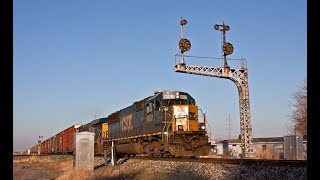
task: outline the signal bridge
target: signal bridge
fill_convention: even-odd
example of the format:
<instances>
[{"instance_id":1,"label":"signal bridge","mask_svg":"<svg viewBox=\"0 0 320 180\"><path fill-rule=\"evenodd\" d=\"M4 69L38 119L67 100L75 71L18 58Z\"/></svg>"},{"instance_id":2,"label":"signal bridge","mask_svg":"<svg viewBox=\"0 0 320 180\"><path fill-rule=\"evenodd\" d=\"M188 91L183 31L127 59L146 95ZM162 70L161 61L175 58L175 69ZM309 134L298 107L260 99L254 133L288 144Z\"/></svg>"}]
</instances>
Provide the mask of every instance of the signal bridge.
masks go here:
<instances>
[{"instance_id":1,"label":"signal bridge","mask_svg":"<svg viewBox=\"0 0 320 180\"><path fill-rule=\"evenodd\" d=\"M226 56L233 53L233 48L232 44L226 41L226 37L225 32L231 30L229 26L224 24L220 25L216 24L214 25L214 29L223 32L223 41L222 45L223 53L223 58L216 58L193 56L185 56L184 52L191 50L191 44L189 40L183 37L183 26L187 24L186 20L181 18L180 23L180 37L179 46L181 54L176 54L175 72L185 73L206 76L229 79L235 83L237 87L239 96L240 116L240 128L241 142L242 154L244 158L252 158L253 153L252 140L252 129L251 124L250 105L249 98L248 77L248 73L247 64L245 59L227 59ZM223 60L223 66L210 66L188 65L185 62L185 58L196 59L210 59ZM231 61L234 60L240 62L240 68L232 68L228 65L227 60ZM180 60L177 64L177 57Z\"/></svg>"}]
</instances>

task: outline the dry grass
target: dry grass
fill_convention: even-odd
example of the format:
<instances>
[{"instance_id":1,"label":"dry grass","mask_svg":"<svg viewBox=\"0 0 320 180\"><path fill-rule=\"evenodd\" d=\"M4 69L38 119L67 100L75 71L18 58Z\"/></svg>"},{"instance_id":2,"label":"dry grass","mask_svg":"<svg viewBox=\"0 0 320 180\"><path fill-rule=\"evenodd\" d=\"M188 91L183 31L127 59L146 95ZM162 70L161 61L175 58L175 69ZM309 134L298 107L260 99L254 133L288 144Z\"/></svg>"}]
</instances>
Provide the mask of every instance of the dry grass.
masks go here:
<instances>
[{"instance_id":1,"label":"dry grass","mask_svg":"<svg viewBox=\"0 0 320 180\"><path fill-rule=\"evenodd\" d=\"M67 171L72 168L72 158L59 157L41 156L31 156L29 157L23 157L13 160L13 179L46 179L54 179L59 176L65 171Z\"/></svg>"},{"instance_id":2,"label":"dry grass","mask_svg":"<svg viewBox=\"0 0 320 180\"><path fill-rule=\"evenodd\" d=\"M32 156L30 157L23 157L13 160L14 164L14 179L48 179L67 180L71 179L72 180L85 180L92 179L96 180L101 179L124 179L118 177L125 177L130 176L122 173L118 170L113 168L110 166L101 167L101 169L91 171L84 168L73 168L73 158L71 157L47 156Z\"/></svg>"},{"instance_id":3,"label":"dry grass","mask_svg":"<svg viewBox=\"0 0 320 180\"><path fill-rule=\"evenodd\" d=\"M30 157L18 159L13 160L14 163L49 163L53 162L53 160L49 158L45 157L36 156L32 156Z\"/></svg>"},{"instance_id":4,"label":"dry grass","mask_svg":"<svg viewBox=\"0 0 320 180\"><path fill-rule=\"evenodd\" d=\"M57 176L56 180L96 180L111 179L115 180L119 179L145 179L149 180L153 179L157 179L156 176L150 176L150 174L144 175L146 173L141 173L141 171L135 170L125 169L127 170L120 170L119 168L109 165L97 170L91 171L84 168L70 168L72 169L66 171L58 177Z\"/></svg>"},{"instance_id":5,"label":"dry grass","mask_svg":"<svg viewBox=\"0 0 320 180\"><path fill-rule=\"evenodd\" d=\"M85 180L94 179L95 177L94 172L83 168L75 168L68 166L63 174L59 176L56 180L77 180L81 179Z\"/></svg>"},{"instance_id":6,"label":"dry grass","mask_svg":"<svg viewBox=\"0 0 320 180\"><path fill-rule=\"evenodd\" d=\"M70 160L66 160L62 161L55 161L55 163L50 163L49 167L50 165L51 167L59 169L65 172L65 171L69 171L73 170L73 162Z\"/></svg>"},{"instance_id":7,"label":"dry grass","mask_svg":"<svg viewBox=\"0 0 320 180\"><path fill-rule=\"evenodd\" d=\"M14 160L15 163L20 163L22 162L27 163L31 163L31 164L35 163L39 163L47 166L51 168L58 169L65 171L69 171L69 170L73 169L73 163L71 159L53 159L49 157L43 156L32 156L32 157L24 159L22 159Z\"/></svg>"}]
</instances>

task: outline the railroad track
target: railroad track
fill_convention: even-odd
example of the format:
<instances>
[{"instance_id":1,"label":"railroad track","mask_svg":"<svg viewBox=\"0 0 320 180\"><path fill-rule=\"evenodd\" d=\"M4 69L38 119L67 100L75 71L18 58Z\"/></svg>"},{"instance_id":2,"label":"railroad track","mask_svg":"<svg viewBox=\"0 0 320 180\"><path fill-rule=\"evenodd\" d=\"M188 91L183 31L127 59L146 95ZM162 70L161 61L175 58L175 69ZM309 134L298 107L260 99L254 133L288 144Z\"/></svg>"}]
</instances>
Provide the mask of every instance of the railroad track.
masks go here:
<instances>
[{"instance_id":1,"label":"railroad track","mask_svg":"<svg viewBox=\"0 0 320 180\"><path fill-rule=\"evenodd\" d=\"M57 156L74 156L71 154L39 154L41 155L37 154L28 154L30 155L24 154L13 154L13 160L22 159L24 159L32 157L42 157Z\"/></svg>"},{"instance_id":2,"label":"railroad track","mask_svg":"<svg viewBox=\"0 0 320 180\"><path fill-rule=\"evenodd\" d=\"M163 161L167 161L186 162L191 162L208 163L229 164L247 165L268 166L280 166L301 167L307 167L307 160L278 160L258 159L233 159L213 158L161 158L145 157L141 157L137 156L135 157L128 157L128 159L134 159Z\"/></svg>"},{"instance_id":3,"label":"railroad track","mask_svg":"<svg viewBox=\"0 0 320 180\"><path fill-rule=\"evenodd\" d=\"M13 154L13 157L25 157L40 156L60 156L58 155L63 156L71 156L74 154Z\"/></svg>"}]
</instances>

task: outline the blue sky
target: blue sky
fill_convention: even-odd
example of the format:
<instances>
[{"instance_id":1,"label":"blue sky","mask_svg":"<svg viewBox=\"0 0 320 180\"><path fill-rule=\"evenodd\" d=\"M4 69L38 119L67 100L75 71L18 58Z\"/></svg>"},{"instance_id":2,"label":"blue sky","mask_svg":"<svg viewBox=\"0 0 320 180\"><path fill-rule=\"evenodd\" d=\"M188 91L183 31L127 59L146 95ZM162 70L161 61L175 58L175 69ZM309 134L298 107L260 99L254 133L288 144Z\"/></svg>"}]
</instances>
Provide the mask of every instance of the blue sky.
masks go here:
<instances>
[{"instance_id":1,"label":"blue sky","mask_svg":"<svg viewBox=\"0 0 320 180\"><path fill-rule=\"evenodd\" d=\"M194 56L221 57L221 33L213 29L213 24L220 24L224 21L230 28L226 40L234 45L234 52L229 58L246 58L248 66L251 115L253 137L267 137L282 136L286 134L286 125L291 111L290 102L291 97L307 77L307 24L306 1L299 0L285 1L256 1L252 0L242 1L212 1L206 0L198 2L190 1L104 1L86 1L82 0L66 1L14 0L13 13L13 145L13 151L22 151L36 143L40 135L46 139L74 124L84 124L92 121L94 117L104 117L135 102L153 94L156 89L188 91L195 99L197 104L207 115L213 139L228 139L228 117L230 113L231 129L231 138L236 138L240 132L238 93L235 85L231 80L178 73L174 72L175 56L179 51L179 23L181 15L189 22L184 28L186 38L191 41L192 47L185 55Z\"/></svg>"}]
</instances>

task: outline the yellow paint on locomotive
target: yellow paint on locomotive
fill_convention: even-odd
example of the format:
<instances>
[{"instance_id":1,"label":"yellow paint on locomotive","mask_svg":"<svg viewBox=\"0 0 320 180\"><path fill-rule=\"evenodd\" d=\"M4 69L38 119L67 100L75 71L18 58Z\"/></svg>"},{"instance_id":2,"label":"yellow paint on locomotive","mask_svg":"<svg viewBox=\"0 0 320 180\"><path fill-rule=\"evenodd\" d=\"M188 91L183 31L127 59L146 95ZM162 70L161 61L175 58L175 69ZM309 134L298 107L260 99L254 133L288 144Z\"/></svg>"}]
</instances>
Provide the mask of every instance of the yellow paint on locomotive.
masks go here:
<instances>
[{"instance_id":1,"label":"yellow paint on locomotive","mask_svg":"<svg viewBox=\"0 0 320 180\"><path fill-rule=\"evenodd\" d=\"M198 131L198 107L195 105L173 105L172 108L172 118L173 116L172 123L173 127L172 129L173 133L175 131Z\"/></svg>"},{"instance_id":2,"label":"yellow paint on locomotive","mask_svg":"<svg viewBox=\"0 0 320 180\"><path fill-rule=\"evenodd\" d=\"M108 140L109 142L114 141L123 140L135 138L146 137L148 137L156 135L162 135L162 132L158 132L156 133L147 134L143 134L136 136L131 136L120 138L119 138Z\"/></svg>"},{"instance_id":3,"label":"yellow paint on locomotive","mask_svg":"<svg viewBox=\"0 0 320 180\"><path fill-rule=\"evenodd\" d=\"M189 131L198 131L199 127L198 129L198 106L193 105L189 105L189 118L188 120L189 124L188 122L189 126Z\"/></svg>"},{"instance_id":4,"label":"yellow paint on locomotive","mask_svg":"<svg viewBox=\"0 0 320 180\"><path fill-rule=\"evenodd\" d=\"M102 123L102 135L103 139L107 139L108 137L108 123Z\"/></svg>"}]
</instances>

